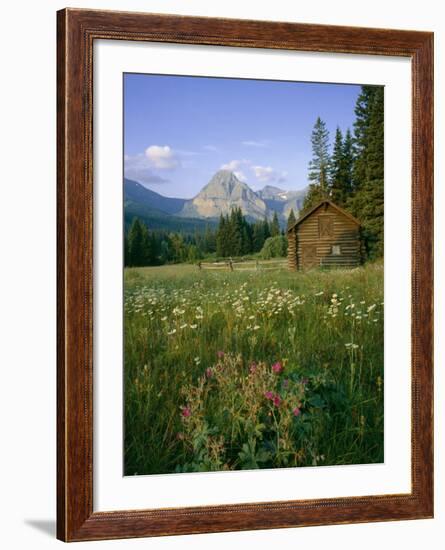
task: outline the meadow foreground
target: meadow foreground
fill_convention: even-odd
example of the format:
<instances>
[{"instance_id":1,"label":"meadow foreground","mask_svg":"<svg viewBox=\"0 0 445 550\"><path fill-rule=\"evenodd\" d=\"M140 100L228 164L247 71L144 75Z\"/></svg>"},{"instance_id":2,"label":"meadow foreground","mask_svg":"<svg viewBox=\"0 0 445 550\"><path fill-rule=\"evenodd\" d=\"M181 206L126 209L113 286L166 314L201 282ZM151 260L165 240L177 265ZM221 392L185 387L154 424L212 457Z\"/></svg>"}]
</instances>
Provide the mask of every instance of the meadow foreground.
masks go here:
<instances>
[{"instance_id":1,"label":"meadow foreground","mask_svg":"<svg viewBox=\"0 0 445 550\"><path fill-rule=\"evenodd\" d=\"M377 263L351 270L299 273L285 271L207 272L189 264L125 269L125 475L284 467L374 463L383 461L383 263Z\"/></svg>"}]
</instances>

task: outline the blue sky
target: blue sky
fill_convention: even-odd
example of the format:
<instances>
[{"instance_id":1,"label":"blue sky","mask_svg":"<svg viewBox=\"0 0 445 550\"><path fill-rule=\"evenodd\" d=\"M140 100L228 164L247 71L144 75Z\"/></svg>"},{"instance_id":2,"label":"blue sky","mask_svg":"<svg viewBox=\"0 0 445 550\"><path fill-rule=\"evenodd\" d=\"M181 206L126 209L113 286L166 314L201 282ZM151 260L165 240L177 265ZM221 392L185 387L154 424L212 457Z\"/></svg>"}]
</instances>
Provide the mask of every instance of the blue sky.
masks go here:
<instances>
[{"instance_id":1,"label":"blue sky","mask_svg":"<svg viewBox=\"0 0 445 550\"><path fill-rule=\"evenodd\" d=\"M139 182L147 187L166 196L189 198L195 196L218 169L223 168L231 169L255 191L267 185L275 185L284 189L301 189L307 185L308 164L311 157L310 137L315 120L319 116L326 122L332 141L337 125L344 132L349 126L352 130L355 103L360 90L358 85L331 84L136 74L124 74L124 175Z\"/></svg>"}]
</instances>

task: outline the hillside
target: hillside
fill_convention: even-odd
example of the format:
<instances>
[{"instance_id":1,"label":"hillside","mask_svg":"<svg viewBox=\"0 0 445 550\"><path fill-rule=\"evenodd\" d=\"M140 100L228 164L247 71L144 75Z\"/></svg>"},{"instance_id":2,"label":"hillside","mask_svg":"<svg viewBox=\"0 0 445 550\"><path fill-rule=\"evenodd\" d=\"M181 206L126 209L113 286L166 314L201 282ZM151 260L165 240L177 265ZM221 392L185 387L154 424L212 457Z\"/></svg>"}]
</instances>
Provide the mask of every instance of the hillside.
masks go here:
<instances>
[{"instance_id":1,"label":"hillside","mask_svg":"<svg viewBox=\"0 0 445 550\"><path fill-rule=\"evenodd\" d=\"M239 207L247 219L251 221L262 220L266 217L270 219L277 212L281 225L285 227L291 208L297 217L302 205L308 189L296 191L285 190L269 185L258 191L253 191L246 183L239 180L234 173L226 170L219 170L193 199L174 198L166 197L147 188L135 181L124 179L124 197L125 221L127 226L135 216L141 218L151 229L158 229L189 232L204 229L208 224L212 225L216 223L221 215L229 214L232 209Z\"/></svg>"}]
</instances>

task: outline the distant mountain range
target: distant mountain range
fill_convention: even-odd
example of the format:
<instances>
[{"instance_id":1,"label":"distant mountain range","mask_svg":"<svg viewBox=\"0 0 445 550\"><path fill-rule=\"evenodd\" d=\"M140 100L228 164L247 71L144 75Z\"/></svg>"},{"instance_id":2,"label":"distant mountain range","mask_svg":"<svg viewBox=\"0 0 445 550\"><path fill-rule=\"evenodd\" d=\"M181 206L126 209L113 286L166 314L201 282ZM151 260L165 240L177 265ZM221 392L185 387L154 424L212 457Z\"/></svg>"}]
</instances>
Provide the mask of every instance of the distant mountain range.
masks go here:
<instances>
[{"instance_id":1,"label":"distant mountain range","mask_svg":"<svg viewBox=\"0 0 445 550\"><path fill-rule=\"evenodd\" d=\"M221 214L226 214L238 206L249 221L271 218L276 211L283 227L292 208L297 217L302 207L307 190L293 191L288 191L269 185L258 191L253 191L246 183L239 180L234 173L226 170L219 170L193 199L171 198L163 196L132 180L124 179L124 207L126 224L131 223L131 219L137 216L143 220L153 229L179 230L192 232L217 223Z\"/></svg>"}]
</instances>

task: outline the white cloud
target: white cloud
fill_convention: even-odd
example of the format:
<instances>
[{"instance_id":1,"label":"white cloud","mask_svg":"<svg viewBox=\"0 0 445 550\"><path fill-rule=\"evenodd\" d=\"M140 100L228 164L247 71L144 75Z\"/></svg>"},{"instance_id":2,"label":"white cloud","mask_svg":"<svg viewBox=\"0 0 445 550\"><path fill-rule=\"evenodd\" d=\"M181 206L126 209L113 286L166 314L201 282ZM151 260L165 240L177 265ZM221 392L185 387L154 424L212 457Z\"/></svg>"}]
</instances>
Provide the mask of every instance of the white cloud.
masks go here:
<instances>
[{"instance_id":1,"label":"white cloud","mask_svg":"<svg viewBox=\"0 0 445 550\"><path fill-rule=\"evenodd\" d=\"M124 174L126 178L138 181L139 183L146 184L159 184L166 183L170 180L164 178L153 172L150 161L144 153L132 156L128 155L124 155Z\"/></svg>"},{"instance_id":2,"label":"white cloud","mask_svg":"<svg viewBox=\"0 0 445 550\"><path fill-rule=\"evenodd\" d=\"M241 159L239 160L232 160L225 164L221 165L221 170L228 170L234 173L234 174L239 180L243 182L247 182L247 178L246 174L242 170L243 167L248 167L251 165L251 161L247 159Z\"/></svg>"},{"instance_id":3,"label":"white cloud","mask_svg":"<svg viewBox=\"0 0 445 550\"><path fill-rule=\"evenodd\" d=\"M178 167L179 163L177 156L171 148L167 145L163 146L155 145L151 145L145 150L145 154L149 161L151 166L158 169L165 170L170 170Z\"/></svg>"},{"instance_id":4,"label":"white cloud","mask_svg":"<svg viewBox=\"0 0 445 550\"><path fill-rule=\"evenodd\" d=\"M229 162L221 165L221 169L224 170L234 171L238 169L241 166L242 162L241 160L233 160Z\"/></svg>"},{"instance_id":5,"label":"white cloud","mask_svg":"<svg viewBox=\"0 0 445 550\"><path fill-rule=\"evenodd\" d=\"M234 171L238 170L243 166L249 166L252 162L246 159L241 159L243 160L232 160L229 162L225 164L221 165L221 169L224 170Z\"/></svg>"},{"instance_id":6,"label":"white cloud","mask_svg":"<svg viewBox=\"0 0 445 550\"><path fill-rule=\"evenodd\" d=\"M287 180L287 172L283 171L280 172L274 169L270 166L264 166L256 165L251 167L256 177L260 182L265 183L281 183Z\"/></svg>"}]
</instances>

